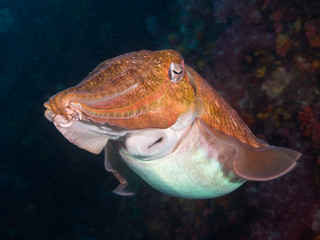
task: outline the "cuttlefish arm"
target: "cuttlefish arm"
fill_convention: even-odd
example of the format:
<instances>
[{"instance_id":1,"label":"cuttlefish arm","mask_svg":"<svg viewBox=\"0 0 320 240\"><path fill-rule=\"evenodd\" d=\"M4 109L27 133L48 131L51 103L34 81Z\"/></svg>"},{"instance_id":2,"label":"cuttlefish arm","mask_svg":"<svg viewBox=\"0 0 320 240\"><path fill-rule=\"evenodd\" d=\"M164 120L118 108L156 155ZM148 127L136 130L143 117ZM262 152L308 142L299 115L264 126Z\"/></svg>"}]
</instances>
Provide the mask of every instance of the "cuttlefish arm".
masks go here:
<instances>
[{"instance_id":1,"label":"cuttlefish arm","mask_svg":"<svg viewBox=\"0 0 320 240\"><path fill-rule=\"evenodd\" d=\"M119 182L119 184L112 192L118 195L125 196L131 196L135 194L138 190L142 183L141 178L124 163L122 159L117 150L109 141L105 147L104 149L105 161L104 160L106 170L114 175Z\"/></svg>"}]
</instances>

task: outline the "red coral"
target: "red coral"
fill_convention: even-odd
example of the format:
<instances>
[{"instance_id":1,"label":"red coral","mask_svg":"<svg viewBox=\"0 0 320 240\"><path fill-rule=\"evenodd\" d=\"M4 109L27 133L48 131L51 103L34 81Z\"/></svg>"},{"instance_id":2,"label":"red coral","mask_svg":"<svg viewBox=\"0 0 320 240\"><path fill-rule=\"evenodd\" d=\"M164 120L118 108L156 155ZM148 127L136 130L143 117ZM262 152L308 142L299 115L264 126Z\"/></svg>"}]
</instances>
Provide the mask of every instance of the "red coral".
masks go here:
<instances>
[{"instance_id":1,"label":"red coral","mask_svg":"<svg viewBox=\"0 0 320 240\"><path fill-rule=\"evenodd\" d=\"M316 24L312 23L304 23L305 33L308 39L310 47L320 47L320 34L319 29Z\"/></svg>"},{"instance_id":2,"label":"red coral","mask_svg":"<svg viewBox=\"0 0 320 240\"><path fill-rule=\"evenodd\" d=\"M283 16L283 13L279 10L277 10L273 12L271 16L271 19L276 22L279 22Z\"/></svg>"},{"instance_id":3,"label":"red coral","mask_svg":"<svg viewBox=\"0 0 320 240\"><path fill-rule=\"evenodd\" d=\"M277 10L278 11L273 12L271 16L271 19L273 22L275 32L278 36L281 33L282 29L282 25L281 20L283 16L283 13L281 11Z\"/></svg>"},{"instance_id":4,"label":"red coral","mask_svg":"<svg viewBox=\"0 0 320 240\"><path fill-rule=\"evenodd\" d=\"M300 53L295 56L293 60L298 69L303 72L308 72L312 73L319 72L320 70L320 61L316 58L308 54L302 53Z\"/></svg>"},{"instance_id":5,"label":"red coral","mask_svg":"<svg viewBox=\"0 0 320 240\"><path fill-rule=\"evenodd\" d=\"M313 108L310 106L303 106L298 114L298 119L301 123L301 129L303 130L304 136L306 136L311 137L312 141L317 144L320 144L320 123L319 119L320 107L320 102L318 102Z\"/></svg>"},{"instance_id":6,"label":"red coral","mask_svg":"<svg viewBox=\"0 0 320 240\"><path fill-rule=\"evenodd\" d=\"M278 56L284 57L293 44L293 42L289 37L289 36L283 34L279 34L277 37L276 41L277 43L277 53L280 55Z\"/></svg>"}]
</instances>

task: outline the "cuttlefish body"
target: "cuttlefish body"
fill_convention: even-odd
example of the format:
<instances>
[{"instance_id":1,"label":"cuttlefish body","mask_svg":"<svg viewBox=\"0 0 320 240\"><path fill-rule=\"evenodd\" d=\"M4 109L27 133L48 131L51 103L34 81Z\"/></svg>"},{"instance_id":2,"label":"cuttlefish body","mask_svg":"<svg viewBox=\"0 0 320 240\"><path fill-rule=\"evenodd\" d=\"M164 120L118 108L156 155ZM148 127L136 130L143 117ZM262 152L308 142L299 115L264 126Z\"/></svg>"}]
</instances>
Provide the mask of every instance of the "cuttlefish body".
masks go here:
<instances>
[{"instance_id":1,"label":"cuttlefish body","mask_svg":"<svg viewBox=\"0 0 320 240\"><path fill-rule=\"evenodd\" d=\"M45 115L68 140L79 147L96 154L105 149L105 168L114 174L120 183L114 192L123 195L131 195L130 182L134 172L149 184L160 191L173 196L188 198L210 198L229 193L243 184L245 180L261 181L274 179L290 171L295 165L300 153L287 148L271 146L258 140L230 105L198 74L184 63L183 59L176 51L170 50L154 51L142 51L125 54L101 63L79 84L56 94L45 104Z\"/></svg>"}]
</instances>

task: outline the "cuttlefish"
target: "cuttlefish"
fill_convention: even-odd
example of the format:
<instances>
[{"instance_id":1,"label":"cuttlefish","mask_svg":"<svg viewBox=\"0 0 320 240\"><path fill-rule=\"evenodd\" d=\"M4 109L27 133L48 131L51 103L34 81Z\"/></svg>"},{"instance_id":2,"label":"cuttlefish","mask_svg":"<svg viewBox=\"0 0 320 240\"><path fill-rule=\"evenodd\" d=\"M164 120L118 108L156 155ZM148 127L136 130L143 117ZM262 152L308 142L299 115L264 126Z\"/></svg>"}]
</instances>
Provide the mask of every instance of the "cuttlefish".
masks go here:
<instances>
[{"instance_id":1,"label":"cuttlefish","mask_svg":"<svg viewBox=\"0 0 320 240\"><path fill-rule=\"evenodd\" d=\"M140 177L155 189L172 196L193 199L211 198L226 194L240 187L246 180L255 181L264 181L274 179L285 174L295 167L297 161L301 154L294 150L288 148L272 146L258 139L234 110L213 87L208 84L197 72L185 64L180 54L174 50L148 51L144 50L125 54L102 62L82 81L77 85L60 92L53 96L44 104L46 108L45 115L68 140L75 145L92 153L98 154L104 150L105 156L105 167L121 182L114 192L121 195L133 195L133 190L129 187L134 175Z\"/></svg>"}]
</instances>

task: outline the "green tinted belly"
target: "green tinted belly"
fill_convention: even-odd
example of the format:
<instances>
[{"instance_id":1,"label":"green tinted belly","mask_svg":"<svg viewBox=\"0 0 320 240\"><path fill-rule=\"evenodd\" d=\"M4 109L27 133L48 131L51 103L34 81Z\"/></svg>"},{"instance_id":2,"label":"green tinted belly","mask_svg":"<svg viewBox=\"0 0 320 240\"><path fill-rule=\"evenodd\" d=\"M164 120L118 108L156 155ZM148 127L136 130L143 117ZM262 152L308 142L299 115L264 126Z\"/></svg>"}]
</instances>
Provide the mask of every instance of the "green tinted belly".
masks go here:
<instances>
[{"instance_id":1,"label":"green tinted belly","mask_svg":"<svg viewBox=\"0 0 320 240\"><path fill-rule=\"evenodd\" d=\"M228 193L234 190L243 184L243 180L238 178L230 171L226 172L221 164L217 160L220 153L218 149L215 154L212 154L212 146L207 144L195 123L190 132L187 136L173 152L164 157L148 161L139 160L128 155L125 150L120 149L120 153L127 165L149 184L156 189L167 194L174 196L186 198L210 198L220 196ZM208 147L211 147L211 157L208 153Z\"/></svg>"}]
</instances>

